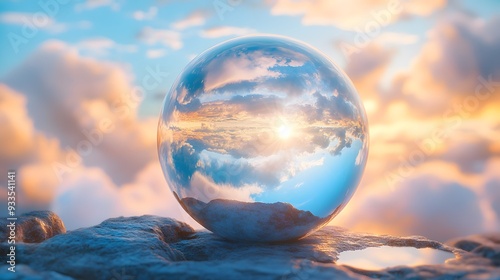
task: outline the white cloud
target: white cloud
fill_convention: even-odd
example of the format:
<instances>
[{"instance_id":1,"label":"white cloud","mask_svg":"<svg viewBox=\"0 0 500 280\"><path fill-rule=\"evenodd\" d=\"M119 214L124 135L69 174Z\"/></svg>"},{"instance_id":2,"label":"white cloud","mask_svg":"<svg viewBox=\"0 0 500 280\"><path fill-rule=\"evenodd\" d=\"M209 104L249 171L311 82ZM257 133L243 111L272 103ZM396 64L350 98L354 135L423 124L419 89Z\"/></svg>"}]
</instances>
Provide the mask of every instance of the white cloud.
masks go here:
<instances>
[{"instance_id":1,"label":"white cloud","mask_svg":"<svg viewBox=\"0 0 500 280\"><path fill-rule=\"evenodd\" d=\"M49 17L46 13L25 13L11 12L8 12L0 14L0 22L7 24L16 25L25 25L34 28L45 30L52 33L60 33L66 31L69 27L65 24L56 22L53 18Z\"/></svg>"},{"instance_id":2,"label":"white cloud","mask_svg":"<svg viewBox=\"0 0 500 280\"><path fill-rule=\"evenodd\" d=\"M119 187L99 168L83 168L76 171L62 183L54 197L51 209L60 216L69 230L95 225L108 218L120 216L134 216L147 214L165 216L186 222L197 228L201 228L181 207L166 184L159 163L152 162L139 172L134 181Z\"/></svg>"},{"instance_id":3,"label":"white cloud","mask_svg":"<svg viewBox=\"0 0 500 280\"><path fill-rule=\"evenodd\" d=\"M183 44L181 40L181 34L178 32L170 30L156 29L149 27L145 27L140 31L138 35L138 39L150 45L158 44L158 43L171 48L175 50L182 48Z\"/></svg>"},{"instance_id":4,"label":"white cloud","mask_svg":"<svg viewBox=\"0 0 500 280\"><path fill-rule=\"evenodd\" d=\"M231 36L240 36L255 32L255 30L253 29L236 27L226 26L222 26L218 27L215 27L211 28L201 31L200 35L205 38L215 38Z\"/></svg>"},{"instance_id":5,"label":"white cloud","mask_svg":"<svg viewBox=\"0 0 500 280\"><path fill-rule=\"evenodd\" d=\"M372 189L373 193L364 197L356 196L356 202L349 205L351 212L341 214L344 220L336 222L359 231L369 230L380 233L398 235L419 234L440 241L446 241L450 238L483 232L492 229L487 227L484 212L481 206L483 201L478 195L478 191L473 188L463 174L458 173L456 168L447 163L436 161L419 166L416 172L399 183L393 191L386 188L381 188L375 184L363 184L368 188ZM397 224L398 226L386 226L390 224ZM498 223L494 227L498 230Z\"/></svg>"},{"instance_id":6,"label":"white cloud","mask_svg":"<svg viewBox=\"0 0 500 280\"><path fill-rule=\"evenodd\" d=\"M114 41L108 38L90 38L92 39L87 39L80 42L76 45L79 50L89 51L99 53L107 52L110 48L113 48L116 44Z\"/></svg>"},{"instance_id":7,"label":"white cloud","mask_svg":"<svg viewBox=\"0 0 500 280\"><path fill-rule=\"evenodd\" d=\"M26 13L11 12L8 12L0 14L0 22L8 24L18 25L22 25L28 22L32 21L33 15L34 14ZM47 24L54 22L53 21L50 17L46 16L43 20L43 22L47 22L41 26ZM38 26L36 27L42 27L40 26L36 25Z\"/></svg>"},{"instance_id":8,"label":"white cloud","mask_svg":"<svg viewBox=\"0 0 500 280\"><path fill-rule=\"evenodd\" d=\"M137 51L137 47L133 45L124 45L118 44L112 40L108 38L100 37L95 38L91 38L81 41L75 45L77 49L84 53L88 53L92 55L100 56L109 54L109 52L113 50L121 52L126 52L131 53Z\"/></svg>"},{"instance_id":9,"label":"white cloud","mask_svg":"<svg viewBox=\"0 0 500 280\"><path fill-rule=\"evenodd\" d=\"M166 50L164 49L149 49L148 51L147 49L146 56L149 58L157 58L162 57L166 54Z\"/></svg>"},{"instance_id":10,"label":"white cloud","mask_svg":"<svg viewBox=\"0 0 500 280\"><path fill-rule=\"evenodd\" d=\"M384 45L409 45L418 42L419 38L420 37L414 34L403 33L389 32L385 32L380 35L374 39L377 43Z\"/></svg>"},{"instance_id":11,"label":"white cloud","mask_svg":"<svg viewBox=\"0 0 500 280\"><path fill-rule=\"evenodd\" d=\"M429 2L412 0L408 1L390 0L392 1L378 0L355 0L351 1L331 0L315 0L311 1L303 0L277 0L271 2L271 14L276 15L280 15L301 16L303 25L333 25L343 29L350 30L357 28L364 28L369 22L373 21L385 26L397 20L405 15L410 15L425 16L444 7L448 1L442 0Z\"/></svg>"},{"instance_id":12,"label":"white cloud","mask_svg":"<svg viewBox=\"0 0 500 280\"><path fill-rule=\"evenodd\" d=\"M7 121L0 127L0 137L9 136L0 148L0 171L15 168L19 171L18 194L23 197L22 211L51 208L59 214L69 229L93 225L111 217L150 214L172 217L198 226L180 207L167 185L156 157L156 119L140 120L136 118L135 111L138 106L129 99L132 90L126 74L120 66L79 56L76 50L57 40L46 43L4 78L5 84L0 84L0 119ZM78 163L78 157L68 157L76 154L77 145L83 141L94 142L90 153L80 155L82 161ZM113 129L106 132L100 131L99 122L107 118L113 125ZM54 169L56 162L67 166L65 173L59 179ZM88 43L98 48L113 45L105 40ZM122 106L118 112L112 108L117 105ZM0 201L5 201L7 197L0 195ZM76 159L72 164L68 159ZM97 130L102 136L96 136Z\"/></svg>"},{"instance_id":13,"label":"white cloud","mask_svg":"<svg viewBox=\"0 0 500 280\"><path fill-rule=\"evenodd\" d=\"M3 23L13 25L27 26L40 29L55 34L64 32L72 28L83 29L89 29L93 24L89 21L84 20L74 23L61 23L56 21L51 17L49 17L45 12L31 13L10 12L0 13L0 22Z\"/></svg>"},{"instance_id":14,"label":"white cloud","mask_svg":"<svg viewBox=\"0 0 500 280\"><path fill-rule=\"evenodd\" d=\"M249 202L253 201L250 195L262 193L262 188L255 185L245 185L237 188L230 185L222 184L216 184L211 178L207 177L200 173L201 172L196 171L191 178L190 184L190 188L186 190L185 196L189 197L193 197L201 200L205 202L208 202L214 199L223 199L236 200L244 202Z\"/></svg>"},{"instance_id":15,"label":"white cloud","mask_svg":"<svg viewBox=\"0 0 500 280\"><path fill-rule=\"evenodd\" d=\"M94 142L89 153L81 156L82 160L81 165L101 167L117 184L129 181L146 164L156 157L155 123L144 120L138 121L136 115L140 100L134 99L134 91L130 83L130 78L121 65L97 61L90 58L81 57L75 50L60 42L52 41L45 44L5 77L6 84L24 95L27 99L27 108L36 130L42 132L49 137L56 138L64 149L76 151L80 145ZM111 129L101 129L111 125ZM68 164L66 159L60 163ZM105 46L109 43L101 43Z\"/></svg>"},{"instance_id":16,"label":"white cloud","mask_svg":"<svg viewBox=\"0 0 500 280\"><path fill-rule=\"evenodd\" d=\"M195 11L190 14L186 17L180 20L173 23L172 26L174 29L183 30L190 27L199 26L204 25L207 19L207 13L202 11Z\"/></svg>"},{"instance_id":17,"label":"white cloud","mask_svg":"<svg viewBox=\"0 0 500 280\"><path fill-rule=\"evenodd\" d=\"M156 7L150 7L149 10L145 11L138 10L133 13L132 16L134 19L139 20L149 20L154 19L157 14L158 10L158 8Z\"/></svg>"},{"instance_id":18,"label":"white cloud","mask_svg":"<svg viewBox=\"0 0 500 280\"><path fill-rule=\"evenodd\" d=\"M86 2L75 5L75 11L79 12L87 10L91 10L102 7L109 7L114 11L116 11L120 9L120 5L116 2L113 0L87 0Z\"/></svg>"},{"instance_id":19,"label":"white cloud","mask_svg":"<svg viewBox=\"0 0 500 280\"><path fill-rule=\"evenodd\" d=\"M243 54L226 59L222 61L216 60L213 61L207 66L208 72L205 78L205 90L210 91L221 87L228 84L244 81L250 81L262 77L277 77L281 75L281 73L268 69L278 63L276 59L264 56L257 52L249 55L247 54Z\"/></svg>"}]
</instances>

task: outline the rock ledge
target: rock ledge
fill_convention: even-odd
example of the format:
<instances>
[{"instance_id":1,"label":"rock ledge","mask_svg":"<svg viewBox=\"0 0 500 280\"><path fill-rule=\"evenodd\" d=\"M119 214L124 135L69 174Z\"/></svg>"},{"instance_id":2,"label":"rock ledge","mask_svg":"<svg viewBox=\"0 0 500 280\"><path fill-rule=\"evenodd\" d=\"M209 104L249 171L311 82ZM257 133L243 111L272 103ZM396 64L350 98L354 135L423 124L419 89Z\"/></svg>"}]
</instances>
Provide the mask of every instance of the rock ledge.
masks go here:
<instances>
[{"instance_id":1,"label":"rock ledge","mask_svg":"<svg viewBox=\"0 0 500 280\"><path fill-rule=\"evenodd\" d=\"M0 266L0 279L214 279L364 279L377 278L382 279L421 278L500 279L500 234L480 235L453 240L444 244L420 236L398 237L356 233L337 227L326 227L312 235L296 242L279 244L263 244L228 242L207 231L196 232L187 224L171 219L154 216L122 217L107 220L97 226L75 230L64 233L64 227L55 214L44 212L45 217L53 217L48 220L39 217L40 212L25 214L26 220L42 219L52 231L47 230L44 236L39 230L33 230L25 223L17 247L16 273L7 272L7 266ZM374 271L334 264L340 252L348 250L356 250L384 245L389 246L409 246L417 248L434 248L454 253L457 258L441 265L426 265L414 267L400 266ZM7 245L4 241L0 246L2 255L6 255ZM39 222L31 224L36 228L41 228ZM33 235L26 233L37 232Z\"/></svg>"}]
</instances>

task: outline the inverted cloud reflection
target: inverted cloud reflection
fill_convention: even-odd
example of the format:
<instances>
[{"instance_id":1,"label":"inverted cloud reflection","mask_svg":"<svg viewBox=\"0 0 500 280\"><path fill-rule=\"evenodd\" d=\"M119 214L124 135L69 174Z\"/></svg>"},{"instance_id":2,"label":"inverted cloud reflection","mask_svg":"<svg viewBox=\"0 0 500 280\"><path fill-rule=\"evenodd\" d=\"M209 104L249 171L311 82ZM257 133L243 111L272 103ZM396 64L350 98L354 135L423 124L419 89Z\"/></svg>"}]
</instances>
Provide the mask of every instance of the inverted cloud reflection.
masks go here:
<instances>
[{"instance_id":1,"label":"inverted cloud reflection","mask_svg":"<svg viewBox=\"0 0 500 280\"><path fill-rule=\"evenodd\" d=\"M324 217L347 201L359 181L367 151L367 136L366 117L356 93L346 76L330 62L307 46L288 40L273 40L269 37L249 37L212 48L190 63L174 85L165 105L160 124L160 157L170 184L180 197L194 197L205 202L218 198L272 203L285 200L299 209ZM323 203L310 203L318 194L327 197ZM300 187L303 191L291 191Z\"/></svg>"}]
</instances>

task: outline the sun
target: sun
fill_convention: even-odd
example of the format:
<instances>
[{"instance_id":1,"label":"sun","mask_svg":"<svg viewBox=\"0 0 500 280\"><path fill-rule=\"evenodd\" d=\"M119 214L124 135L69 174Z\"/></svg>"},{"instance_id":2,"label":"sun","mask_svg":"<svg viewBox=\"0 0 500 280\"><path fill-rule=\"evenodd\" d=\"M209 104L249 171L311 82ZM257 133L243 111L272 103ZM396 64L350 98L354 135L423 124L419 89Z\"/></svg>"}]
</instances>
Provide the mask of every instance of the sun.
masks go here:
<instances>
[{"instance_id":1,"label":"sun","mask_svg":"<svg viewBox=\"0 0 500 280\"><path fill-rule=\"evenodd\" d=\"M279 137L283 139L287 139L291 136L292 132L291 127L286 125L282 125L278 128L277 132Z\"/></svg>"}]
</instances>

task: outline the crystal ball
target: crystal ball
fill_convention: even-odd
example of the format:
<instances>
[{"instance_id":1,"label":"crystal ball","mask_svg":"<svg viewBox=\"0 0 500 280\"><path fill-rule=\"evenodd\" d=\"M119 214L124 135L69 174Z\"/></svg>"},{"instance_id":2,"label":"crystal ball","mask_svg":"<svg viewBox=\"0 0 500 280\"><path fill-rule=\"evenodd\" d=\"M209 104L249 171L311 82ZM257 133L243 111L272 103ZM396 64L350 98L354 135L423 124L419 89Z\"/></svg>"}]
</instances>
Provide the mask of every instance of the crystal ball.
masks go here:
<instances>
[{"instance_id":1,"label":"crystal ball","mask_svg":"<svg viewBox=\"0 0 500 280\"><path fill-rule=\"evenodd\" d=\"M355 88L345 73L323 53L305 43L279 36L263 35L236 38L212 47L192 60L174 82L164 101L158 127L158 150L160 162L168 185L185 211L205 228L226 239L256 242L278 242L295 240L307 236L331 221L346 205L357 188L365 166L368 150L368 125L364 108Z\"/></svg>"}]
</instances>

